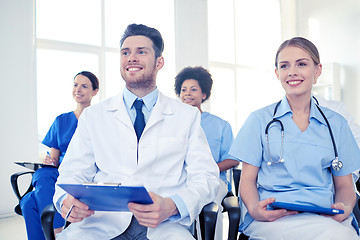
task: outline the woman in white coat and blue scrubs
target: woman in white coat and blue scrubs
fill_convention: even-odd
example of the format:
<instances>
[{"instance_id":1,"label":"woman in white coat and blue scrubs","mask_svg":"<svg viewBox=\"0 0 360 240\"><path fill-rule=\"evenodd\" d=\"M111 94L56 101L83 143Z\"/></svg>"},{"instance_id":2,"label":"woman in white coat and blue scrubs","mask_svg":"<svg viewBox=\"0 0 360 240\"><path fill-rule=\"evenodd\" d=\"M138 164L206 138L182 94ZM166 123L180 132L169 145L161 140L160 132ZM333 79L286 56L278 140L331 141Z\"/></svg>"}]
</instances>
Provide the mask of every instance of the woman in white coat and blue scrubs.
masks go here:
<instances>
[{"instance_id":1,"label":"woman in white coat and blue scrubs","mask_svg":"<svg viewBox=\"0 0 360 240\"><path fill-rule=\"evenodd\" d=\"M275 73L286 93L282 100L254 112L250 115L239 132L230 150L229 154L242 161L242 174L240 184L240 195L248 211L241 227L243 232L252 239L330 239L359 239L357 223L352 213L356 200L352 179L352 172L360 167L360 151L351 132L346 120L340 115L330 109L316 105L312 97L312 87L316 82L322 71L322 67L316 46L307 39L296 37L284 42L277 51L275 63ZM275 201L344 210L342 214L329 215L283 209L275 209L268 206Z\"/></svg>"}]
</instances>

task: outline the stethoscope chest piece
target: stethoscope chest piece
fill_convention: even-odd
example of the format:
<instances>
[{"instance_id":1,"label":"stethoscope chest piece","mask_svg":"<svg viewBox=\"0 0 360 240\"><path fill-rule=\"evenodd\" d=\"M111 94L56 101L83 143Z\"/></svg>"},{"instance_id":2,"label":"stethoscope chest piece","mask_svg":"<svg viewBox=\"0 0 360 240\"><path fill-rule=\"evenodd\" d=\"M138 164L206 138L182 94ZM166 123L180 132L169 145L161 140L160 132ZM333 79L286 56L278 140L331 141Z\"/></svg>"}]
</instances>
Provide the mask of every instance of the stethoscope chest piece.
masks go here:
<instances>
[{"instance_id":1,"label":"stethoscope chest piece","mask_svg":"<svg viewBox=\"0 0 360 240\"><path fill-rule=\"evenodd\" d=\"M285 162L284 158L280 158L278 161L274 162L275 161L269 162L267 162L267 165L270 166L277 163L284 163ZM271 155L270 158L271 160Z\"/></svg>"},{"instance_id":2,"label":"stethoscope chest piece","mask_svg":"<svg viewBox=\"0 0 360 240\"><path fill-rule=\"evenodd\" d=\"M332 161L332 167L335 171L339 171L343 166L343 163L340 161L339 161L337 157Z\"/></svg>"}]
</instances>

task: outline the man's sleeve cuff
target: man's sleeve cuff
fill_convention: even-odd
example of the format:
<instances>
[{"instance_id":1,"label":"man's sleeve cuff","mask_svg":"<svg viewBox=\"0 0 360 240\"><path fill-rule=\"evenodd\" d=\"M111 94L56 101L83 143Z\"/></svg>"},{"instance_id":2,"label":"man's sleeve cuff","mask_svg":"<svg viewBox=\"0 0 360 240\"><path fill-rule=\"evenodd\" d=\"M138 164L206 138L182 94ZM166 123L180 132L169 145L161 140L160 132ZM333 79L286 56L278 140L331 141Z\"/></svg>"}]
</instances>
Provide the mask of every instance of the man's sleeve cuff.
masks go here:
<instances>
[{"instance_id":1,"label":"man's sleeve cuff","mask_svg":"<svg viewBox=\"0 0 360 240\"><path fill-rule=\"evenodd\" d=\"M179 213L168 218L172 222L177 222L184 218L189 217L189 213L187 208L183 200L178 195L174 195L170 197L173 201L175 204L177 208Z\"/></svg>"}]
</instances>

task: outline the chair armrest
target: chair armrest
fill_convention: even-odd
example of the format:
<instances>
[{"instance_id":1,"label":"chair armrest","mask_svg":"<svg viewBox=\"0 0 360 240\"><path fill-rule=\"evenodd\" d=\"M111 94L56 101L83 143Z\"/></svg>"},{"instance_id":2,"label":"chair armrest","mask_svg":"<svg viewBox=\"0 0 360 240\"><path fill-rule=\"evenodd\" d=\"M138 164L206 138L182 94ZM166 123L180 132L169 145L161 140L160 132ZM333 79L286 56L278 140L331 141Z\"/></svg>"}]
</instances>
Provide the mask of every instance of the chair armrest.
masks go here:
<instances>
[{"instance_id":1,"label":"chair armrest","mask_svg":"<svg viewBox=\"0 0 360 240\"><path fill-rule=\"evenodd\" d=\"M55 236L53 227L53 223L54 217L56 213L56 210L53 204L52 203L50 204L44 208L41 214L41 223L46 240L55 240Z\"/></svg>"},{"instance_id":2,"label":"chair armrest","mask_svg":"<svg viewBox=\"0 0 360 240\"><path fill-rule=\"evenodd\" d=\"M22 197L33 190L33 185L32 187L31 181L28 188L26 192L22 195L20 193L18 183L18 178L23 175L29 174L33 175L34 173L34 171L27 171L25 172L19 172L11 175L10 179L13 190L15 194L19 201L23 198Z\"/></svg>"},{"instance_id":3,"label":"chair armrest","mask_svg":"<svg viewBox=\"0 0 360 240\"><path fill-rule=\"evenodd\" d=\"M235 189L235 195L238 196L239 196L239 185L241 173L242 170L239 168L233 168L233 177Z\"/></svg>"},{"instance_id":4,"label":"chair armrest","mask_svg":"<svg viewBox=\"0 0 360 240\"><path fill-rule=\"evenodd\" d=\"M229 224L228 240L236 240L237 238L240 220L241 216L241 212L239 202L239 198L235 196L228 196L223 199L222 204L224 211L228 212Z\"/></svg>"},{"instance_id":5,"label":"chair armrest","mask_svg":"<svg viewBox=\"0 0 360 240\"><path fill-rule=\"evenodd\" d=\"M355 205L353 209L353 213L357 221L359 226L360 226L360 197L357 192L356 195L356 201ZM359 182L360 184L360 178L356 183L357 190L359 191L359 186L360 188Z\"/></svg>"},{"instance_id":6,"label":"chair armrest","mask_svg":"<svg viewBox=\"0 0 360 240\"><path fill-rule=\"evenodd\" d=\"M41 214L41 223L42 227L46 240L55 240L55 236L54 232L53 223L54 218L57 211L54 205L51 203L44 208ZM70 222L66 222L65 227L65 228L70 225Z\"/></svg>"},{"instance_id":7,"label":"chair armrest","mask_svg":"<svg viewBox=\"0 0 360 240\"><path fill-rule=\"evenodd\" d=\"M204 206L199 216L200 223L201 235L203 240L213 240L215 235L215 229L219 207L218 206L215 202L212 202Z\"/></svg>"}]
</instances>

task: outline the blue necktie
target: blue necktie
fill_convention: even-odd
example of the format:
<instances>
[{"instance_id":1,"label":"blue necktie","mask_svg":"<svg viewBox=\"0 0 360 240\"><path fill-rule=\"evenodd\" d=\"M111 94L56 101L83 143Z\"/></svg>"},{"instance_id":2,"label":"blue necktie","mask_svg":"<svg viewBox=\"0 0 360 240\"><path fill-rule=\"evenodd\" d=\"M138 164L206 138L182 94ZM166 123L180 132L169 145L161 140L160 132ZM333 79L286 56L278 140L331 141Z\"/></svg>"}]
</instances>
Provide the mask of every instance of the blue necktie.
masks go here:
<instances>
[{"instance_id":1,"label":"blue necktie","mask_svg":"<svg viewBox=\"0 0 360 240\"><path fill-rule=\"evenodd\" d=\"M135 133L136 131L138 142L140 138L145 126L144 113L143 115L142 108L143 104L144 104L142 100L137 100L139 99L135 100L133 106L135 107L136 111L136 116L134 124L135 131Z\"/></svg>"}]
</instances>

